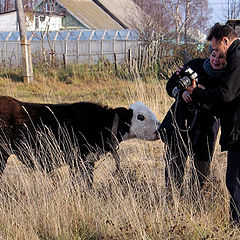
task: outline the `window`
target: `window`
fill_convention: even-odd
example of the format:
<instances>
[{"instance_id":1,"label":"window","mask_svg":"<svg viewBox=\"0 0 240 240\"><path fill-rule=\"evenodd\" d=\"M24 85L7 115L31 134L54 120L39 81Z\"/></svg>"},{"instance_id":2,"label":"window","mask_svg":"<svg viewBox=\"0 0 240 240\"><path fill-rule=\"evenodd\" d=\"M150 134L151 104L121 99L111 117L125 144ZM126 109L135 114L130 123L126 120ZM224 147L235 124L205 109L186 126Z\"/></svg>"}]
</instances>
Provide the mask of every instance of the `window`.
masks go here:
<instances>
[{"instance_id":1,"label":"window","mask_svg":"<svg viewBox=\"0 0 240 240\"><path fill-rule=\"evenodd\" d=\"M52 2L49 2L45 4L46 13L47 12L53 12L54 8L54 7Z\"/></svg>"},{"instance_id":2,"label":"window","mask_svg":"<svg viewBox=\"0 0 240 240\"><path fill-rule=\"evenodd\" d=\"M37 30L39 27L39 17L35 17L35 29Z\"/></svg>"},{"instance_id":3,"label":"window","mask_svg":"<svg viewBox=\"0 0 240 240\"><path fill-rule=\"evenodd\" d=\"M45 16L40 16L40 21L43 22L45 21Z\"/></svg>"}]
</instances>

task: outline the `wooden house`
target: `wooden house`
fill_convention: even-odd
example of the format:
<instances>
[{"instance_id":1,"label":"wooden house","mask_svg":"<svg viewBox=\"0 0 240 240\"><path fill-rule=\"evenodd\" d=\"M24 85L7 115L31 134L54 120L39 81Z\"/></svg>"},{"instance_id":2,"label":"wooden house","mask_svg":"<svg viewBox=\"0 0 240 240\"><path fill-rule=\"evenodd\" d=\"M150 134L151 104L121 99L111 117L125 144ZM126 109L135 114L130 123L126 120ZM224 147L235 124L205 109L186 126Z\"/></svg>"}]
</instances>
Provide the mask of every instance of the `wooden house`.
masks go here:
<instances>
[{"instance_id":1,"label":"wooden house","mask_svg":"<svg viewBox=\"0 0 240 240\"><path fill-rule=\"evenodd\" d=\"M137 13L140 9L133 1L129 0L42 0L32 9L25 10L27 31L54 31L70 29L113 29L118 30L131 28L130 17L135 18L136 20ZM16 13L14 10L13 12L0 14L0 31L16 31L18 27Z\"/></svg>"}]
</instances>

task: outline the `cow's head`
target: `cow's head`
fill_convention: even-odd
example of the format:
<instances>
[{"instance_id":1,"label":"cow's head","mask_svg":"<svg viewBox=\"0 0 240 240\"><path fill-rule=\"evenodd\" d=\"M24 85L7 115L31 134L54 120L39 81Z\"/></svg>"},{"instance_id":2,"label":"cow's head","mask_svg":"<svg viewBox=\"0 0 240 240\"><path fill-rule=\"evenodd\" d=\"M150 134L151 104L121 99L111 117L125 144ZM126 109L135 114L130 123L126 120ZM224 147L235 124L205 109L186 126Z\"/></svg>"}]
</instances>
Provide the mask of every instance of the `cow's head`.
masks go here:
<instances>
[{"instance_id":1,"label":"cow's head","mask_svg":"<svg viewBox=\"0 0 240 240\"><path fill-rule=\"evenodd\" d=\"M147 106L140 102L136 102L129 107L129 109L121 108L116 109L116 112L119 117L118 132L119 135L119 131L123 140L125 140L133 138L137 138L151 141L159 139L159 135L158 130L160 126L160 122L157 119L155 115Z\"/></svg>"}]
</instances>

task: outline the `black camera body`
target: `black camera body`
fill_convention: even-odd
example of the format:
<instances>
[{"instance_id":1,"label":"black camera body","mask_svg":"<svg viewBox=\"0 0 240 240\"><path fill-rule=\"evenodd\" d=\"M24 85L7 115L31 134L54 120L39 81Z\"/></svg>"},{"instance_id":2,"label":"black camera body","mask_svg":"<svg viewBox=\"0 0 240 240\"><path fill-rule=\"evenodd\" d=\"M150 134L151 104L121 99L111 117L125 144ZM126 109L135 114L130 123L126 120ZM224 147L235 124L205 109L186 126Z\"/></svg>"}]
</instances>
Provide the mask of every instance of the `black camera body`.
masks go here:
<instances>
[{"instance_id":1,"label":"black camera body","mask_svg":"<svg viewBox=\"0 0 240 240\"><path fill-rule=\"evenodd\" d=\"M187 68L181 68L179 75L178 86L180 90L185 90L188 86L192 85L192 81L195 79L197 82L198 74L196 72L189 67L185 67Z\"/></svg>"},{"instance_id":2,"label":"black camera body","mask_svg":"<svg viewBox=\"0 0 240 240\"><path fill-rule=\"evenodd\" d=\"M172 91L172 95L175 99L180 91L184 91L188 86L192 85L192 81L195 79L197 83L198 81L198 74L193 70L189 67L184 67L186 68L181 68L179 74L179 80L177 81L177 85Z\"/></svg>"}]
</instances>

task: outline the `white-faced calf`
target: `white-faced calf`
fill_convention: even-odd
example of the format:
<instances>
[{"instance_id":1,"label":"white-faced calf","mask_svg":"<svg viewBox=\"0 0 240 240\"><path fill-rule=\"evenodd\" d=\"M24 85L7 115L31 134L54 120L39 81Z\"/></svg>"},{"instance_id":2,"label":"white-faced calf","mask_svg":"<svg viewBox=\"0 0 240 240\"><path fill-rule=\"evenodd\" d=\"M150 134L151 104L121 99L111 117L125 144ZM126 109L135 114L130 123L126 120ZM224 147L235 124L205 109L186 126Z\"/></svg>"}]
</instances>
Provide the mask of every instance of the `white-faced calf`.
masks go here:
<instances>
[{"instance_id":1,"label":"white-faced calf","mask_svg":"<svg viewBox=\"0 0 240 240\"><path fill-rule=\"evenodd\" d=\"M0 175L4 171L6 163L10 153L17 155L20 161L34 169L34 164L31 160L22 158L19 153L21 150L21 145L26 139L30 139L30 144L33 149L36 145L35 140L38 133L42 131L50 130L56 139L61 139L61 128L66 131L70 139L77 142L79 158L82 161L67 161L72 175L77 174L82 171L83 167L80 163L84 163L84 167L88 172L87 182L91 185L93 178L93 173L95 160L90 157L93 153L99 153L112 152L116 162L117 168L119 168L119 159L116 153L117 146L121 141L133 138L138 138L151 141L159 139L158 131L160 124L153 112L146 106L143 103L137 102L131 105L129 109L121 107L114 109L94 103L86 102L81 102L66 104L46 104L22 102L10 97L4 96L0 96L0 125L1 129L0 136L0 151L1 155L0 166ZM50 158L46 161L37 160L41 168L49 172L53 170L53 165ZM6 151L6 145L8 143L12 152Z\"/></svg>"}]
</instances>

